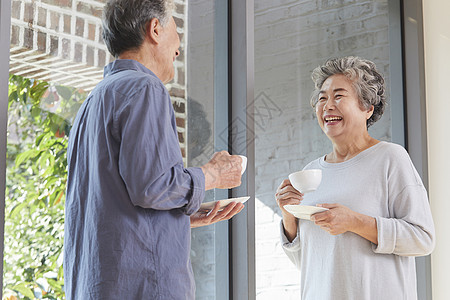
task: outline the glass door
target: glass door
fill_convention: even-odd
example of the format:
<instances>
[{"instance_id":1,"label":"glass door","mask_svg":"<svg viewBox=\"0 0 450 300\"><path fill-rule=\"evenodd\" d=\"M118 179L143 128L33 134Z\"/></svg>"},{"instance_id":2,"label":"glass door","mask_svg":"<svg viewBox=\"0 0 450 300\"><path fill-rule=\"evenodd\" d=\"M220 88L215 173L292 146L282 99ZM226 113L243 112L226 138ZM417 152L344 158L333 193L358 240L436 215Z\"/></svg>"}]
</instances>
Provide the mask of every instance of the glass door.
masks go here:
<instances>
[{"instance_id":1,"label":"glass door","mask_svg":"<svg viewBox=\"0 0 450 300\"><path fill-rule=\"evenodd\" d=\"M187 127L187 160L188 166L200 166L208 162L215 151L228 150L228 2L217 0L187 0L187 32L186 53ZM192 246L191 257L196 283L196 299L229 299L229 261L228 222L222 222L209 226L192 229ZM228 190L207 190L204 201L210 201L228 198Z\"/></svg>"},{"instance_id":2,"label":"glass door","mask_svg":"<svg viewBox=\"0 0 450 300\"><path fill-rule=\"evenodd\" d=\"M38 1L12 0L11 5L11 26L9 68L8 114L6 171L3 292L6 299L40 299L45 298L64 299L63 260L64 212L66 179L67 175L66 150L72 122L80 106L88 94L103 77L103 67L112 60L102 41L100 16L104 3L96 1Z\"/></svg>"},{"instance_id":3,"label":"glass door","mask_svg":"<svg viewBox=\"0 0 450 300\"><path fill-rule=\"evenodd\" d=\"M78 0L11 0L10 15L6 16L11 20L7 142L3 288L3 296L8 299L40 299L45 298L64 299L62 255L64 220L65 183L67 174L66 149L71 126L78 109L89 93L103 77L103 67L113 60L102 41L101 34L101 12L106 1ZM166 85L171 96L176 118L180 149L186 166L199 166L207 162L215 151L227 150L228 144L227 114L228 106L227 40L228 6L227 1L197 0L175 0L176 8L173 14L181 42L181 54L175 62L175 79ZM216 225L194 229L192 233L192 248L191 257L197 285L197 299L228 299L228 227L226 221ZM208 191L205 201L228 198L228 191ZM7 14L2 10L2 19ZM2 27L2 34L7 31Z\"/></svg>"},{"instance_id":4,"label":"glass door","mask_svg":"<svg viewBox=\"0 0 450 300\"><path fill-rule=\"evenodd\" d=\"M314 87L310 76L313 69L330 58L350 55L363 57L373 61L386 77L387 87L391 88L390 103L381 120L369 129L372 136L380 140L391 141L396 132L401 132L395 142L403 143L403 125L396 123L398 118L403 119L401 85L401 68L393 68L401 59L400 32L394 30L400 19L399 11L392 12L390 6L391 1L277 1L255 1L255 131L256 213L256 299L300 299L300 274L284 253L280 244L280 229L281 213L274 198L277 187L291 173L302 169L306 164L331 150L331 143L322 132L317 122L314 111L309 104L310 97ZM392 83L399 84L395 87L392 91Z\"/></svg>"}]
</instances>

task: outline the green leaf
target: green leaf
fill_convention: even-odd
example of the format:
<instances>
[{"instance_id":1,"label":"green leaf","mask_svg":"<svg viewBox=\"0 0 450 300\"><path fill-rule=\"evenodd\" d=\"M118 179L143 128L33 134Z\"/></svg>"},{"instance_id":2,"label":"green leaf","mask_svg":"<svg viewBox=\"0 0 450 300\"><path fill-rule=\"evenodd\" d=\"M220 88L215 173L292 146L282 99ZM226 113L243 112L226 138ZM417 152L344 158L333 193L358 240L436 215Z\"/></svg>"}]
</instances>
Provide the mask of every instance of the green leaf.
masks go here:
<instances>
[{"instance_id":1,"label":"green leaf","mask_svg":"<svg viewBox=\"0 0 450 300\"><path fill-rule=\"evenodd\" d=\"M47 134L48 133L44 133L40 135L37 137L36 136L35 144L36 146L40 146L39 145L43 139Z\"/></svg>"},{"instance_id":2,"label":"green leaf","mask_svg":"<svg viewBox=\"0 0 450 300\"><path fill-rule=\"evenodd\" d=\"M48 188L49 188L56 183L59 179L58 177L54 176L48 176L45 180L46 184L45 182L45 187Z\"/></svg>"},{"instance_id":3,"label":"green leaf","mask_svg":"<svg viewBox=\"0 0 450 300\"><path fill-rule=\"evenodd\" d=\"M56 194L56 196L52 198L49 204L51 206L57 205L60 202L63 195L65 191L63 190L60 191L60 192Z\"/></svg>"},{"instance_id":4,"label":"green leaf","mask_svg":"<svg viewBox=\"0 0 450 300\"><path fill-rule=\"evenodd\" d=\"M32 88L31 87L30 95L31 97L34 101L36 103L40 102L41 99L43 95L46 91L48 89L49 85L47 82L41 82L37 84L34 84Z\"/></svg>"},{"instance_id":5,"label":"green leaf","mask_svg":"<svg viewBox=\"0 0 450 300\"><path fill-rule=\"evenodd\" d=\"M51 287L55 289L56 290L61 290L61 289L63 282L54 280L55 279L48 278L47 281Z\"/></svg>"},{"instance_id":6,"label":"green leaf","mask_svg":"<svg viewBox=\"0 0 450 300\"><path fill-rule=\"evenodd\" d=\"M26 202L22 202L13 207L9 215L11 219L15 219L18 213L19 214L22 210L23 209L28 206L28 203Z\"/></svg>"},{"instance_id":7,"label":"green leaf","mask_svg":"<svg viewBox=\"0 0 450 300\"><path fill-rule=\"evenodd\" d=\"M55 158L60 159L58 158L62 158L65 162L66 158L66 156L67 150L65 149L61 149L63 150L59 150L55 156Z\"/></svg>"},{"instance_id":8,"label":"green leaf","mask_svg":"<svg viewBox=\"0 0 450 300\"><path fill-rule=\"evenodd\" d=\"M62 280L63 281L64 270L62 265L61 265L58 270L58 280Z\"/></svg>"},{"instance_id":9,"label":"green leaf","mask_svg":"<svg viewBox=\"0 0 450 300\"><path fill-rule=\"evenodd\" d=\"M18 97L18 93L17 90L14 91L8 95L10 96L8 97L10 102L12 102L17 101Z\"/></svg>"},{"instance_id":10,"label":"green leaf","mask_svg":"<svg viewBox=\"0 0 450 300\"><path fill-rule=\"evenodd\" d=\"M17 285L15 285L12 289L31 299L33 299L35 298L34 294L32 290L26 286L26 284L22 282Z\"/></svg>"},{"instance_id":11,"label":"green leaf","mask_svg":"<svg viewBox=\"0 0 450 300\"><path fill-rule=\"evenodd\" d=\"M42 111L39 107L35 106L33 106L31 110L31 116L35 118L39 117L40 116Z\"/></svg>"},{"instance_id":12,"label":"green leaf","mask_svg":"<svg viewBox=\"0 0 450 300\"><path fill-rule=\"evenodd\" d=\"M49 151L41 151L41 154L38 161L38 164L41 170L45 170L44 174L47 176L51 174L51 168L53 168L54 164L55 158L51 152Z\"/></svg>"},{"instance_id":13,"label":"green leaf","mask_svg":"<svg viewBox=\"0 0 450 300\"><path fill-rule=\"evenodd\" d=\"M16 167L18 167L26 160L28 160L34 158L40 154L40 151L35 149L31 149L31 150L26 151L17 155L15 163L16 165Z\"/></svg>"}]
</instances>

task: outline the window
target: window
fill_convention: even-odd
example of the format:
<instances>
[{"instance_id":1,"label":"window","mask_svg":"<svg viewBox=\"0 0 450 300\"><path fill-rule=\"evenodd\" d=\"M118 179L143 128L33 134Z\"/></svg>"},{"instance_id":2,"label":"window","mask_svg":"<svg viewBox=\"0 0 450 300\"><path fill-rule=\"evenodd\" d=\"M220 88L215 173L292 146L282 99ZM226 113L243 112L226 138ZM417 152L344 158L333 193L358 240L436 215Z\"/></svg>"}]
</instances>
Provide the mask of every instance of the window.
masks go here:
<instances>
[{"instance_id":1,"label":"window","mask_svg":"<svg viewBox=\"0 0 450 300\"><path fill-rule=\"evenodd\" d=\"M8 141L6 192L5 247L3 280L5 296L41 298L45 295L61 299L63 295L62 254L64 211L64 196L66 172L66 153L67 141L74 116L87 95L103 77L103 67L113 60L102 41L101 32L101 14L105 1L72 0L44 0L40 1L12 0L10 4L11 35L10 42ZM227 69L218 66L227 66L227 3L219 4L221 11L217 10L215 1L186 0L175 0L176 8L174 15L181 42L181 54L175 62L175 79L167 85L173 102L181 151L186 166L197 166L206 163L215 151L227 149L227 121L214 116L217 105L228 108L226 93L219 93L220 89L227 91ZM228 287L228 256L220 254L228 250L227 223L192 230L192 261L197 283L197 298L227 299ZM228 198L228 191L208 191L205 201ZM2 8L2 20L7 17ZM8 32L2 26L2 34ZM217 263L224 267L216 268ZM216 36L222 40L216 42Z\"/></svg>"},{"instance_id":2,"label":"window","mask_svg":"<svg viewBox=\"0 0 450 300\"><path fill-rule=\"evenodd\" d=\"M279 184L291 173L302 169L306 164L331 150L331 143L318 126L314 111L309 104L310 96L314 87L310 76L313 69L330 58L350 55L363 57L375 62L379 70L385 75L388 91L393 82L401 81L401 70L391 67L392 62L396 64L401 49L399 45L391 43L392 35L397 35L394 39L400 40L400 32L393 32L389 0L370 1L255 1L255 95L254 106L255 134L256 238L256 289L257 299L273 299L277 297L283 299L298 298L300 294L300 274L284 253L280 244L279 229L281 213L274 199L274 194ZM390 103L382 118L369 129L372 136L380 140L391 141L393 137L393 131L399 130L402 136L403 127L397 129L393 124L393 117L403 119L403 110L396 111L396 105L402 105L402 95L395 92L388 97ZM401 18L398 13L393 20Z\"/></svg>"}]
</instances>

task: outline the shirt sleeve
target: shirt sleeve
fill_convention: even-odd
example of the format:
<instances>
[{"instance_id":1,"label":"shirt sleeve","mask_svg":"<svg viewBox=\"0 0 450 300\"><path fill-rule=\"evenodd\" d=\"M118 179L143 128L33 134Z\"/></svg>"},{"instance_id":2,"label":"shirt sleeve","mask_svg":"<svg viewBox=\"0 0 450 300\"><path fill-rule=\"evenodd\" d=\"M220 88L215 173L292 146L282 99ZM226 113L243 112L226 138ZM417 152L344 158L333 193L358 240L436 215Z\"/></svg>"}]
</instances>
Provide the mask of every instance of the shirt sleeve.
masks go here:
<instances>
[{"instance_id":1,"label":"shirt sleeve","mask_svg":"<svg viewBox=\"0 0 450 300\"><path fill-rule=\"evenodd\" d=\"M299 269L300 269L300 254L301 248L299 235L298 231L296 236L292 242L291 241L290 243L285 234L282 220L281 219L280 225L280 229L281 243L283 250L286 254L292 263ZM298 228L299 230L299 225Z\"/></svg>"},{"instance_id":2,"label":"shirt sleeve","mask_svg":"<svg viewBox=\"0 0 450 300\"><path fill-rule=\"evenodd\" d=\"M435 243L435 234L434 225L428 200L427 192L424 187L420 178L404 148L396 156L388 176L389 196L389 217L375 217L377 225L378 237L378 245L373 245L374 253L393 254L404 256L415 256L428 255L434 249Z\"/></svg>"},{"instance_id":3,"label":"shirt sleeve","mask_svg":"<svg viewBox=\"0 0 450 300\"><path fill-rule=\"evenodd\" d=\"M201 168L184 168L176 128L176 123L173 108L167 90L162 86L150 84L131 95L117 111L115 118L116 128L120 143L119 164L119 172L125 184L132 203L137 206L159 210L169 210L179 208L189 215L197 211L204 197L205 189L205 179Z\"/></svg>"}]
</instances>

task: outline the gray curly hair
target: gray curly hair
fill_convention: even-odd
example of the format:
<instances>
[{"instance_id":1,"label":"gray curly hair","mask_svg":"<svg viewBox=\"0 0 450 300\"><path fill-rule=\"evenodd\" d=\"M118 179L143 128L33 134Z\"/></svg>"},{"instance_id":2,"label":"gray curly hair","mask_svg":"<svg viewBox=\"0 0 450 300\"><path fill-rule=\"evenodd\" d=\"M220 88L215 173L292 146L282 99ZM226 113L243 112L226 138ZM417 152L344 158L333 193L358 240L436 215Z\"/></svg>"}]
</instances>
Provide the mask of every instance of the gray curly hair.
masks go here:
<instances>
[{"instance_id":1,"label":"gray curly hair","mask_svg":"<svg viewBox=\"0 0 450 300\"><path fill-rule=\"evenodd\" d=\"M383 76L378 72L374 63L368 60L352 56L347 57L329 59L325 64L314 69L311 76L315 84L315 88L310 101L312 107L315 108L318 101L318 97L322 86L326 79L333 75L340 74L347 76L352 82L359 99L361 107L368 110L373 104L374 110L372 115L367 121L367 128L380 119L386 106L385 85Z\"/></svg>"},{"instance_id":2,"label":"gray curly hair","mask_svg":"<svg viewBox=\"0 0 450 300\"><path fill-rule=\"evenodd\" d=\"M137 49L141 46L144 40L146 32L146 27L149 21L155 18L158 19L162 26L166 26L176 5L173 0L109 0L105 6L103 12L102 22L103 30L102 37L110 53L116 58L125 51Z\"/></svg>"}]
</instances>

